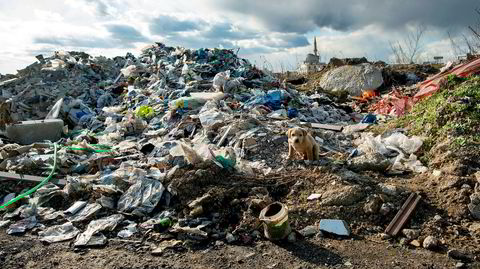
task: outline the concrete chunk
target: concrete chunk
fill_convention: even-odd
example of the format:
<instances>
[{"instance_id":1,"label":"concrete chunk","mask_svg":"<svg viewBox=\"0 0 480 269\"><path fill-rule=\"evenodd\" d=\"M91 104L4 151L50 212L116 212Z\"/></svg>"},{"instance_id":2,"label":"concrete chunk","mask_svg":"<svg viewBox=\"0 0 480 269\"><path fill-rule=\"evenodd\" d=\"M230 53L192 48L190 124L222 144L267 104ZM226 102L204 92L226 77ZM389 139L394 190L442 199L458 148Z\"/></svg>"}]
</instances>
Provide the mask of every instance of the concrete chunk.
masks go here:
<instances>
[{"instance_id":1,"label":"concrete chunk","mask_svg":"<svg viewBox=\"0 0 480 269\"><path fill-rule=\"evenodd\" d=\"M47 140L54 142L60 139L62 134L64 125L63 120L59 119L50 119L46 120L42 120L24 121L20 123L6 126L6 133L7 137L11 139L20 144L28 145L33 143L40 142Z\"/></svg>"},{"instance_id":2,"label":"concrete chunk","mask_svg":"<svg viewBox=\"0 0 480 269\"><path fill-rule=\"evenodd\" d=\"M350 236L350 229L347 223L343 220L323 219L320 222L320 231L329 233L342 236Z\"/></svg>"}]
</instances>

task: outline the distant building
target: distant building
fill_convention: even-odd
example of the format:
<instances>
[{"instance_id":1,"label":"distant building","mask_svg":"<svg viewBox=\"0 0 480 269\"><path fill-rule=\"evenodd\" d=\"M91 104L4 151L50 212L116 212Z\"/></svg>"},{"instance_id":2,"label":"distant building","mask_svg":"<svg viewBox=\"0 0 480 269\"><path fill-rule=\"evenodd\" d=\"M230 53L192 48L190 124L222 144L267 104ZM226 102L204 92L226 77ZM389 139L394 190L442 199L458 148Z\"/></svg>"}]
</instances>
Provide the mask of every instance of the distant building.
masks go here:
<instances>
[{"instance_id":1,"label":"distant building","mask_svg":"<svg viewBox=\"0 0 480 269\"><path fill-rule=\"evenodd\" d=\"M317 46L316 37L314 37L314 47L313 54L311 53L307 54L305 61L301 64L298 71L301 73L310 73L320 71L325 65L326 64L320 62L320 56L318 55L318 51Z\"/></svg>"}]
</instances>

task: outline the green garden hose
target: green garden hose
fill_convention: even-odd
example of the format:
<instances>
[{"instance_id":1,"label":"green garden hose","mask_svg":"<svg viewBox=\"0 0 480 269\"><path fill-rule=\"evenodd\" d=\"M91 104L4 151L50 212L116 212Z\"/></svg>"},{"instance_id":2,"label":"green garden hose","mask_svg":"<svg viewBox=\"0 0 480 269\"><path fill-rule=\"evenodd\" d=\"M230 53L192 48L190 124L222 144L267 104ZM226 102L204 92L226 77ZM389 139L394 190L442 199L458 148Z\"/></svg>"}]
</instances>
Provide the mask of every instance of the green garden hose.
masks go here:
<instances>
[{"instance_id":1,"label":"green garden hose","mask_svg":"<svg viewBox=\"0 0 480 269\"><path fill-rule=\"evenodd\" d=\"M33 194L35 192L49 181L53 176L56 168L57 160L57 144L55 143L53 144L54 148L54 161L52 169L49 175L42 181L37 185L31 189L21 194L7 202L0 206L0 209L3 209L23 198L26 196Z\"/></svg>"}]
</instances>

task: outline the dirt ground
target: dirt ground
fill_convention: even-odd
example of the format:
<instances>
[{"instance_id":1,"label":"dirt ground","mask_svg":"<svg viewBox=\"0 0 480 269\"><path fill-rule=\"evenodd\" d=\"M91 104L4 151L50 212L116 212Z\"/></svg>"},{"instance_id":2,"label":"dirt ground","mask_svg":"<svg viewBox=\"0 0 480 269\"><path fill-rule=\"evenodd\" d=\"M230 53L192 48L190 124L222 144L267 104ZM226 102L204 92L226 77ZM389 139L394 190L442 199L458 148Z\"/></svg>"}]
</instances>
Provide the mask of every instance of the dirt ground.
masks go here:
<instances>
[{"instance_id":1,"label":"dirt ground","mask_svg":"<svg viewBox=\"0 0 480 269\"><path fill-rule=\"evenodd\" d=\"M342 240L323 238L316 238L305 240L300 240L292 244L288 243L276 244L266 241L261 241L251 246L221 245L211 244L199 249L185 251L168 250L161 256L152 256L148 250L129 242L118 242L110 241L107 247L100 249L75 249L67 243L44 245L34 238L7 236L3 230L0 234L0 259L2 269L19 268L113 268L119 269L124 268L455 268L456 261L449 259L446 255L422 249L414 249L398 245L392 245L387 242L351 239ZM480 268L480 264L471 264L472 268Z\"/></svg>"},{"instance_id":2,"label":"dirt ground","mask_svg":"<svg viewBox=\"0 0 480 269\"><path fill-rule=\"evenodd\" d=\"M297 184L289 183L289 187L273 196L288 205L291 225L295 229L300 229L308 225L318 225L318 220L324 218L337 218L344 219L350 224L353 236L347 239L336 238L324 235L311 238L300 238L294 243L281 243L275 244L264 239L258 239L242 245L228 244L223 241L183 242L182 248L168 249L159 256L152 255L151 250L162 241L162 233L150 237L142 242L140 237L126 240L111 239L106 247L95 249L82 249L74 248L71 242L47 245L39 241L33 233L22 236L8 236L4 230L0 230L0 260L2 269L13 268L454 268L459 261L448 258L446 253L450 249L459 249L475 255L479 254L479 240L463 231L473 222L465 223L464 210L460 207L465 202L456 194L458 190L455 186L469 180L457 178L446 178L434 180L421 176L399 177L387 177L374 173L357 174L357 183L365 190L371 189L367 195L378 193L376 185L380 183L389 184L402 188L421 193L423 198L414 215L406 227L413 227L421 230L422 236L433 234L441 240L441 247L435 251L414 247L401 241L401 237L383 241L379 236L396 213L396 209L386 216L368 215L363 212L364 199L360 202L351 206L326 206L314 201L308 202L303 198L314 192L323 192L351 180L346 176L345 171L333 168L322 171L309 170L295 174ZM399 207L407 197L400 194L386 199ZM227 203L236 196L226 191L222 204ZM444 224L431 221L434 215L444 216ZM480 268L480 263L475 261L462 268ZM446 189L445 184L454 184ZM278 186L268 189L272 192Z\"/></svg>"}]
</instances>

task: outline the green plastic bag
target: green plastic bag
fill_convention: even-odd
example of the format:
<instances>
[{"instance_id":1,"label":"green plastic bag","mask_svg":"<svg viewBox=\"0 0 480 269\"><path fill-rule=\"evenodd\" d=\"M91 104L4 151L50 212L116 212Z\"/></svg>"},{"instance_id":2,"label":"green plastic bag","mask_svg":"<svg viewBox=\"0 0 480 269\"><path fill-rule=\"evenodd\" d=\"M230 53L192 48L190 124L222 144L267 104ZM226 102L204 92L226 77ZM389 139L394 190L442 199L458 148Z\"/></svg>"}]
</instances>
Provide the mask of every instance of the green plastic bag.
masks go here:
<instances>
[{"instance_id":1,"label":"green plastic bag","mask_svg":"<svg viewBox=\"0 0 480 269\"><path fill-rule=\"evenodd\" d=\"M137 108L136 115L141 118L152 118L155 114L155 112L153 108L149 106L145 105L144 105Z\"/></svg>"}]
</instances>

